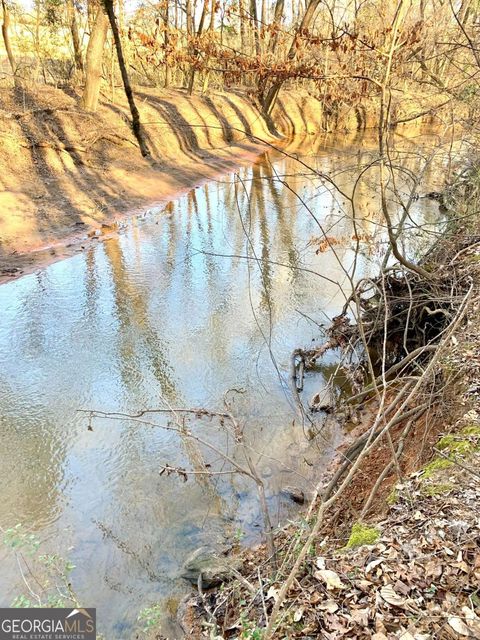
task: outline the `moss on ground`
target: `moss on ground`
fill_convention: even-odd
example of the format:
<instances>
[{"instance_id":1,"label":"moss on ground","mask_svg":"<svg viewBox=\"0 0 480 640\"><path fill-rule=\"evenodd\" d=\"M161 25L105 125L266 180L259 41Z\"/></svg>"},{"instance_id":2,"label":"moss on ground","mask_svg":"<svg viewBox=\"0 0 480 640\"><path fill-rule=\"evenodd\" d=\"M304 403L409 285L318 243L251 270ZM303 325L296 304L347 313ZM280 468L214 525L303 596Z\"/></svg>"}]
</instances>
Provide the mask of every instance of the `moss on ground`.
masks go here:
<instances>
[{"instance_id":1,"label":"moss on ground","mask_svg":"<svg viewBox=\"0 0 480 640\"><path fill-rule=\"evenodd\" d=\"M387 504L391 506L397 503L399 496L397 487L393 487L393 488L389 494L386 499Z\"/></svg>"},{"instance_id":2,"label":"moss on ground","mask_svg":"<svg viewBox=\"0 0 480 640\"><path fill-rule=\"evenodd\" d=\"M443 436L438 442L436 446L437 449L446 453L446 455L451 454L453 458L457 456L464 456L480 450L480 426L477 424L470 424L457 432ZM437 457L424 467L423 479L428 479L433 477L437 472L450 467L454 464L454 458L451 460L441 457Z\"/></svg>"},{"instance_id":3,"label":"moss on ground","mask_svg":"<svg viewBox=\"0 0 480 640\"><path fill-rule=\"evenodd\" d=\"M437 448L441 450L447 450L452 453L463 455L469 453L475 449L475 443L467 439L462 439L459 434L457 435L453 434L449 435L443 436L437 444Z\"/></svg>"},{"instance_id":4,"label":"moss on ground","mask_svg":"<svg viewBox=\"0 0 480 640\"><path fill-rule=\"evenodd\" d=\"M344 549L350 549L359 547L365 545L370 545L374 544L378 541L380 534L377 528L365 525L361 523L355 523L352 527L351 533L348 541Z\"/></svg>"},{"instance_id":5,"label":"moss on ground","mask_svg":"<svg viewBox=\"0 0 480 640\"><path fill-rule=\"evenodd\" d=\"M459 432L465 435L477 437L480 439L480 425L476 424L466 426Z\"/></svg>"},{"instance_id":6,"label":"moss on ground","mask_svg":"<svg viewBox=\"0 0 480 640\"><path fill-rule=\"evenodd\" d=\"M453 466L454 462L443 458L434 458L429 464L424 467L423 479L428 479L433 477L437 472Z\"/></svg>"},{"instance_id":7,"label":"moss on ground","mask_svg":"<svg viewBox=\"0 0 480 640\"><path fill-rule=\"evenodd\" d=\"M422 488L422 493L427 496L431 496L431 497L448 493L450 491L455 488L453 484L449 483L431 483L426 485L426 486Z\"/></svg>"}]
</instances>

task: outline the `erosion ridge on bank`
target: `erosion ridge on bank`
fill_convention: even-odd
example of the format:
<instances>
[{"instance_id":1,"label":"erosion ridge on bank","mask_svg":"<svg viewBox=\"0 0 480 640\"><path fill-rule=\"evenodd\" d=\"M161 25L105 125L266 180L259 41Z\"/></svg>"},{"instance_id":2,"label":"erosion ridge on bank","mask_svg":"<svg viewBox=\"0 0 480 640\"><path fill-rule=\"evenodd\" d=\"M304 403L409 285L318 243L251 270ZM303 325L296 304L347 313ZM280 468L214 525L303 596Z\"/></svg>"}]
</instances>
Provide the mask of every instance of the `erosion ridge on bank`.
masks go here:
<instances>
[{"instance_id":1,"label":"erosion ridge on bank","mask_svg":"<svg viewBox=\"0 0 480 640\"><path fill-rule=\"evenodd\" d=\"M357 130L375 126L377 118L375 102L362 108L343 106L334 113L323 113L321 102L307 94L286 92L282 94L268 122L248 95L236 92L191 97L181 91L159 91L143 88L137 91L137 100L148 145L152 153L152 162L142 158L130 126L130 115L123 92L116 90L114 97L104 95L96 114L85 112L78 106L79 96L72 91L43 86L32 89L23 87L0 91L0 160L2 167L0 199L0 282L79 251L87 243L114 231L113 223L125 214L138 212L147 205L164 203L186 190L250 162L271 145L282 146L291 136L310 136L332 130ZM407 113L419 113L419 108L411 103ZM420 124L420 119L413 119L413 126Z\"/></svg>"}]
</instances>

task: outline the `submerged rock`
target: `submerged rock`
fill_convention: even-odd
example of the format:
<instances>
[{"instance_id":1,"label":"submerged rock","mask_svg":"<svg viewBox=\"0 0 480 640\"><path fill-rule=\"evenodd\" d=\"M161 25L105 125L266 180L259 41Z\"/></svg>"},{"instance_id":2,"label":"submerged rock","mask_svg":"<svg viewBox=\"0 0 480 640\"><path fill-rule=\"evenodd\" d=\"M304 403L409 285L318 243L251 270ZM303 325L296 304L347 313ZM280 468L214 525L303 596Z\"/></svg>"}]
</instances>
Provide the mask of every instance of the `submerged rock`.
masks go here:
<instances>
[{"instance_id":1,"label":"submerged rock","mask_svg":"<svg viewBox=\"0 0 480 640\"><path fill-rule=\"evenodd\" d=\"M335 397L333 392L331 388L327 387L314 395L310 403L310 409L316 412L323 411L326 413L330 413L333 411L335 404Z\"/></svg>"},{"instance_id":2,"label":"submerged rock","mask_svg":"<svg viewBox=\"0 0 480 640\"><path fill-rule=\"evenodd\" d=\"M289 498L294 502L298 504L304 504L306 499L304 491L300 488L291 486L284 487L281 492L281 494Z\"/></svg>"},{"instance_id":3,"label":"submerged rock","mask_svg":"<svg viewBox=\"0 0 480 640\"><path fill-rule=\"evenodd\" d=\"M187 558L182 567L180 576L197 587L199 576L201 575L203 588L208 589L219 585L232 577L232 567L237 570L241 563L239 559L235 558L222 556L212 549L208 547L201 547L196 550Z\"/></svg>"}]
</instances>

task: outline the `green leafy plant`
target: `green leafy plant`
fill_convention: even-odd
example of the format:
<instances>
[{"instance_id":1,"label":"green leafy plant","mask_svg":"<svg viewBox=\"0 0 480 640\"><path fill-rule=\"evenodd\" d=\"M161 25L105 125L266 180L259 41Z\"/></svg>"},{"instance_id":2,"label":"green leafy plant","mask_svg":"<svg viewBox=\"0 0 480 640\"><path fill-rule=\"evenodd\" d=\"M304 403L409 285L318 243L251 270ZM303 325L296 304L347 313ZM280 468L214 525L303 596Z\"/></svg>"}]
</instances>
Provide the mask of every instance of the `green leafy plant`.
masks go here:
<instances>
[{"instance_id":1,"label":"green leafy plant","mask_svg":"<svg viewBox=\"0 0 480 640\"><path fill-rule=\"evenodd\" d=\"M18 524L3 531L3 542L16 556L21 577L28 591L28 595L22 593L15 597L11 605L15 608L49 607L53 608L73 605L80 606L78 599L71 586L70 575L76 566L58 554L38 554L42 543L38 536L26 530L22 524ZM23 567L28 565L28 576ZM29 558L27 565L25 555Z\"/></svg>"},{"instance_id":2,"label":"green leafy plant","mask_svg":"<svg viewBox=\"0 0 480 640\"><path fill-rule=\"evenodd\" d=\"M244 640L262 640L263 635L263 631L256 626L253 622L249 621L246 615L242 613L240 617L241 621L241 632L240 637Z\"/></svg>"},{"instance_id":3,"label":"green leafy plant","mask_svg":"<svg viewBox=\"0 0 480 640\"><path fill-rule=\"evenodd\" d=\"M237 544L241 542L241 540L245 537L245 533L241 528L237 528L234 534L234 540Z\"/></svg>"},{"instance_id":4,"label":"green leafy plant","mask_svg":"<svg viewBox=\"0 0 480 640\"><path fill-rule=\"evenodd\" d=\"M137 620L143 624L143 631L146 632L159 625L162 617L162 608L158 603L149 607L146 607L140 611Z\"/></svg>"},{"instance_id":5,"label":"green leafy plant","mask_svg":"<svg viewBox=\"0 0 480 640\"><path fill-rule=\"evenodd\" d=\"M40 545L40 540L35 534L24 531L22 523L18 523L15 527L9 528L4 531L3 543L15 551L21 551L31 556L37 552Z\"/></svg>"}]
</instances>

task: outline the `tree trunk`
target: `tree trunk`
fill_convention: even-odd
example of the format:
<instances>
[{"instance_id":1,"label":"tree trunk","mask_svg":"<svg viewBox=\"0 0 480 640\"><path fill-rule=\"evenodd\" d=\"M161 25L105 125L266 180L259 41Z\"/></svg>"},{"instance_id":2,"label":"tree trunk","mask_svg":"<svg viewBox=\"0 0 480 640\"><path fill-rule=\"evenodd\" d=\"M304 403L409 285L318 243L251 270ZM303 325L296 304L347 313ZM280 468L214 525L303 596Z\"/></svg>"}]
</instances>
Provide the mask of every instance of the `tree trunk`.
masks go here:
<instances>
[{"instance_id":1,"label":"tree trunk","mask_svg":"<svg viewBox=\"0 0 480 640\"><path fill-rule=\"evenodd\" d=\"M213 32L215 27L215 10L216 2L215 0L211 0L210 11L210 20L208 28L208 32ZM209 82L210 74L210 69L207 68L206 72L205 72L202 90L202 93L205 93L207 91ZM209 61L209 58L207 56L206 65Z\"/></svg>"},{"instance_id":2,"label":"tree trunk","mask_svg":"<svg viewBox=\"0 0 480 640\"><path fill-rule=\"evenodd\" d=\"M198 29L196 36L198 38L201 36L205 22L208 9L208 5L210 0L204 0L202 12ZM188 90L189 95L192 95L194 86L195 74L196 74L195 63L193 63L190 75ZM193 55L195 60L197 59L199 51L195 48L193 51Z\"/></svg>"},{"instance_id":3,"label":"tree trunk","mask_svg":"<svg viewBox=\"0 0 480 640\"><path fill-rule=\"evenodd\" d=\"M85 110L95 112L97 108L98 104L102 74L102 60L109 22L108 17L102 6L99 5L90 35L88 44L86 57L85 86L82 98L82 105Z\"/></svg>"},{"instance_id":4,"label":"tree trunk","mask_svg":"<svg viewBox=\"0 0 480 640\"><path fill-rule=\"evenodd\" d=\"M74 53L75 66L77 70L83 73L84 68L78 28L75 5L74 4L74 0L68 0L67 5L67 13L69 26L71 34Z\"/></svg>"},{"instance_id":5,"label":"tree trunk","mask_svg":"<svg viewBox=\"0 0 480 640\"><path fill-rule=\"evenodd\" d=\"M41 38L40 34L41 18L41 5L39 0L36 0L35 5L35 22L34 45L34 49L36 58L35 71L35 82L38 82L38 74L39 70L41 70L45 84L47 83L47 81L44 64L43 64L40 46L40 42Z\"/></svg>"},{"instance_id":6,"label":"tree trunk","mask_svg":"<svg viewBox=\"0 0 480 640\"><path fill-rule=\"evenodd\" d=\"M295 31L295 35L289 50L288 56L288 60L293 61L296 55L296 43L297 39L304 31L308 30L313 20L316 11L321 1L322 0L310 0L308 6L298 27ZM273 82L263 102L263 106L264 112L268 115L270 115L274 106L280 90L283 84L284 80L278 79Z\"/></svg>"},{"instance_id":7,"label":"tree trunk","mask_svg":"<svg viewBox=\"0 0 480 640\"><path fill-rule=\"evenodd\" d=\"M16 73L17 69L16 65L15 60L11 46L9 30L10 20L10 14L7 6L5 0L2 0L3 17L2 30L2 34L4 42L7 55L14 79L16 83Z\"/></svg>"},{"instance_id":8,"label":"tree trunk","mask_svg":"<svg viewBox=\"0 0 480 640\"><path fill-rule=\"evenodd\" d=\"M171 80L171 71L168 60L169 36L169 2L167 1L165 6L164 17L164 35L165 57L165 73L164 88L168 88L170 84Z\"/></svg>"},{"instance_id":9,"label":"tree trunk","mask_svg":"<svg viewBox=\"0 0 480 640\"><path fill-rule=\"evenodd\" d=\"M277 0L275 6L274 12L273 23L279 31L274 32L274 36L270 39L269 44L269 51L274 52L278 44L278 40L279 32L283 18L284 8L284 0ZM293 14L293 2L292 4L292 16Z\"/></svg>"},{"instance_id":10,"label":"tree trunk","mask_svg":"<svg viewBox=\"0 0 480 640\"><path fill-rule=\"evenodd\" d=\"M245 18L245 0L239 0L240 37L240 46L242 54L246 55L248 54L247 47L246 33Z\"/></svg>"},{"instance_id":11,"label":"tree trunk","mask_svg":"<svg viewBox=\"0 0 480 640\"><path fill-rule=\"evenodd\" d=\"M260 60L261 50L259 30L258 20L257 5L256 0L250 0L250 11L251 17L253 24L253 28L255 48L255 53Z\"/></svg>"},{"instance_id":12,"label":"tree trunk","mask_svg":"<svg viewBox=\"0 0 480 640\"><path fill-rule=\"evenodd\" d=\"M116 20L113 4L113 0L104 0L105 6L112 30L120 69L122 77L125 92L130 108L132 119L132 128L139 145L143 157L149 157L150 153L142 132L141 127L140 116L134 98L128 74L125 63L118 26Z\"/></svg>"},{"instance_id":13,"label":"tree trunk","mask_svg":"<svg viewBox=\"0 0 480 640\"><path fill-rule=\"evenodd\" d=\"M186 15L186 24L187 36L193 36L194 34L194 19L192 11L192 4L191 0L186 0L186 9L185 7Z\"/></svg>"}]
</instances>

